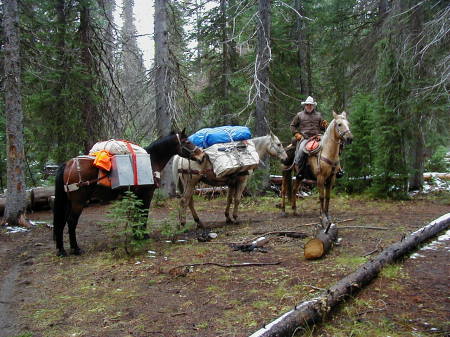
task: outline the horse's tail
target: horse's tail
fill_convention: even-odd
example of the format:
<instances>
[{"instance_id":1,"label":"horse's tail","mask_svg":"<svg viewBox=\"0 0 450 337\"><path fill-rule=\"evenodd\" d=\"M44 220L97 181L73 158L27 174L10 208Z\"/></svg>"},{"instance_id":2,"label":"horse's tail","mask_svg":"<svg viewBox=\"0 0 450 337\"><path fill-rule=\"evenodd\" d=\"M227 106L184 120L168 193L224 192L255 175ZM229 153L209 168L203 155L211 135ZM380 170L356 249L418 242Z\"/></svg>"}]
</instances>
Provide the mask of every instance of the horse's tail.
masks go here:
<instances>
[{"instance_id":1,"label":"horse's tail","mask_svg":"<svg viewBox=\"0 0 450 337\"><path fill-rule=\"evenodd\" d=\"M56 235L61 232L64 227L66 220L66 210L68 198L66 193L64 189L64 172L66 165L65 163L58 168L55 179L55 196L53 208L53 239L56 240Z\"/></svg>"},{"instance_id":2,"label":"horse's tail","mask_svg":"<svg viewBox=\"0 0 450 337\"><path fill-rule=\"evenodd\" d=\"M284 189L286 192L288 197L288 201L291 202L292 196L292 189L293 191L292 182L292 169L288 168L282 170L282 182L284 185L285 189Z\"/></svg>"}]
</instances>

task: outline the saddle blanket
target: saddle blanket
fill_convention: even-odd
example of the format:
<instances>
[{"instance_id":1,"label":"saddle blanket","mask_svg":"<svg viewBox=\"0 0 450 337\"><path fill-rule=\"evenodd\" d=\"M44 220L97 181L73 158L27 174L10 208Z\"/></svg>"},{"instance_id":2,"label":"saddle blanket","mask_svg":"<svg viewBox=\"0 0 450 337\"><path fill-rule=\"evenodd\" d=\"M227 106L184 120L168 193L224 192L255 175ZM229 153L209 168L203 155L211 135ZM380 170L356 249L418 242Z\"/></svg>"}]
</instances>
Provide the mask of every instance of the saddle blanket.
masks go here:
<instances>
[{"instance_id":1,"label":"saddle blanket","mask_svg":"<svg viewBox=\"0 0 450 337\"><path fill-rule=\"evenodd\" d=\"M245 141L215 144L205 149L210 161L212 164L214 173L218 178L254 169L258 166L260 160L254 144L251 140L243 140Z\"/></svg>"}]
</instances>

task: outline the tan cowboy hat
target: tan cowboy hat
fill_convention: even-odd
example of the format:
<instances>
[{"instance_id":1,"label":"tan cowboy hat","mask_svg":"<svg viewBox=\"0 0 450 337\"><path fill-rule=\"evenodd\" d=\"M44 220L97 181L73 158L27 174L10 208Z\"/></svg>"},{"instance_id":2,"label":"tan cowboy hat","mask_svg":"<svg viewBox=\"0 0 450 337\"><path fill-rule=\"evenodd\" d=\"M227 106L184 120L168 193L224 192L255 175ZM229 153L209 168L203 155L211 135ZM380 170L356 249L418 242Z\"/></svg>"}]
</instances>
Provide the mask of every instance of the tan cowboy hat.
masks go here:
<instances>
[{"instance_id":1,"label":"tan cowboy hat","mask_svg":"<svg viewBox=\"0 0 450 337\"><path fill-rule=\"evenodd\" d=\"M308 96L306 100L303 102L301 102L302 105L309 104L311 104L315 106L317 105L317 101L316 103L313 98L310 96Z\"/></svg>"}]
</instances>

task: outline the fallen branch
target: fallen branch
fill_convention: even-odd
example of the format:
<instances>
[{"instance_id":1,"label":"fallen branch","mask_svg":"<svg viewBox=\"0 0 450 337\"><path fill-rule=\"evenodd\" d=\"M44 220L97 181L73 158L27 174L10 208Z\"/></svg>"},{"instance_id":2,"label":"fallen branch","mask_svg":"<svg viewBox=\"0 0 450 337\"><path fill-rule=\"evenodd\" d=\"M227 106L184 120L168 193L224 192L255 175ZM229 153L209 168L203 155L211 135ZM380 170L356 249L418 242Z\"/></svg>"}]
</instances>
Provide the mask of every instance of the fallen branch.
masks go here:
<instances>
[{"instance_id":1,"label":"fallen branch","mask_svg":"<svg viewBox=\"0 0 450 337\"><path fill-rule=\"evenodd\" d=\"M363 229L380 230L390 230L390 228L382 227L363 226L340 226L339 229L352 229L359 228Z\"/></svg>"},{"instance_id":2,"label":"fallen branch","mask_svg":"<svg viewBox=\"0 0 450 337\"><path fill-rule=\"evenodd\" d=\"M434 236L440 232L447 229L450 224L450 212L409 235L402 240L385 249L374 259L365 263L354 272L341 280L327 290L322 295L300 304L271 323L254 333L249 337L278 337L291 336L296 331L301 331L305 325L312 324L321 320L334 307L343 300L358 292L362 287L370 282L381 271L382 267L393 262L409 252L420 244Z\"/></svg>"},{"instance_id":3,"label":"fallen branch","mask_svg":"<svg viewBox=\"0 0 450 337\"><path fill-rule=\"evenodd\" d=\"M205 266L210 265L222 267L227 268L241 267L258 266L262 266L277 265L281 264L280 260L279 262L260 262L262 263L254 262L256 263L249 262L233 264L228 264L212 262L197 263L189 264L182 265L171 268L168 272L170 274L178 274L174 271L178 270L181 270L185 268L188 268L200 266Z\"/></svg>"},{"instance_id":4,"label":"fallen branch","mask_svg":"<svg viewBox=\"0 0 450 337\"><path fill-rule=\"evenodd\" d=\"M371 255L376 252L378 252L380 248L379 246L381 242L381 239L379 239L378 243L376 245L375 249L369 252L364 254L364 255L361 256L364 257Z\"/></svg>"}]
</instances>

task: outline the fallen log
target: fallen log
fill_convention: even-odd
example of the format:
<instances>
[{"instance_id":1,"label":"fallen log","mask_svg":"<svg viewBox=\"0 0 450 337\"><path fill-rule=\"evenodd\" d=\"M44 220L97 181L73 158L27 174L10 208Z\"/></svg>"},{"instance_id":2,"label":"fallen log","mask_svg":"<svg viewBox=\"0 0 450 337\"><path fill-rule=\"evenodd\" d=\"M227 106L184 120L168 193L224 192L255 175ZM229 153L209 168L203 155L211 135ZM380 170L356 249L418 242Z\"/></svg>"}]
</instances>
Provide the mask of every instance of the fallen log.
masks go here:
<instances>
[{"instance_id":1,"label":"fallen log","mask_svg":"<svg viewBox=\"0 0 450 337\"><path fill-rule=\"evenodd\" d=\"M365 285L378 275L383 266L393 262L435 235L449 227L450 223L450 212L409 235L400 241L383 250L378 256L364 264L354 272L338 282L321 295L308 301L302 303L296 306L290 311L251 335L250 337L278 337L291 336L295 331L300 332L305 330L306 326L319 321L334 307L343 300L356 293Z\"/></svg>"},{"instance_id":2,"label":"fallen log","mask_svg":"<svg viewBox=\"0 0 450 337\"><path fill-rule=\"evenodd\" d=\"M34 210L38 210L44 208L48 208L50 207L49 203L49 199L50 197L55 195L55 190L54 186L48 186L44 187L40 187L34 188L31 191L31 208Z\"/></svg>"},{"instance_id":3,"label":"fallen log","mask_svg":"<svg viewBox=\"0 0 450 337\"><path fill-rule=\"evenodd\" d=\"M434 180L432 179L436 178L444 180L450 180L450 173L433 173L427 172L423 174L423 176L424 180L429 181Z\"/></svg>"},{"instance_id":4,"label":"fallen log","mask_svg":"<svg viewBox=\"0 0 450 337\"><path fill-rule=\"evenodd\" d=\"M333 245L336 240L337 240L338 232L337 226L335 224L331 224L328 231L322 230L313 238L306 243L304 247L304 257L307 259L316 259L320 258L326 254Z\"/></svg>"}]
</instances>

